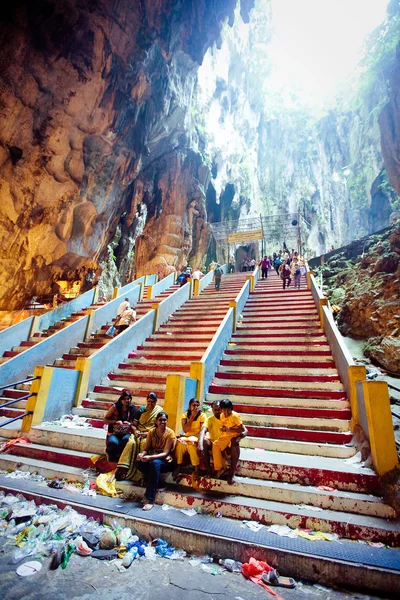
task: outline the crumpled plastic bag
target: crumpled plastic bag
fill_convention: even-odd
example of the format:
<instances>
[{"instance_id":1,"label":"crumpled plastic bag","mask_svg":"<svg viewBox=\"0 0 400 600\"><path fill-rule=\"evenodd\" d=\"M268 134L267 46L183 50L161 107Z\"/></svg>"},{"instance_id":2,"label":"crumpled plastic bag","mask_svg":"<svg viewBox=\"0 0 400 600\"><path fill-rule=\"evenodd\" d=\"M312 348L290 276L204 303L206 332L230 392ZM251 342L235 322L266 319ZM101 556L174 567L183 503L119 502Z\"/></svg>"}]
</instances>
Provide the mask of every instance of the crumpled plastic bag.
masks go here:
<instances>
[{"instance_id":1,"label":"crumpled plastic bag","mask_svg":"<svg viewBox=\"0 0 400 600\"><path fill-rule=\"evenodd\" d=\"M98 475L96 480L96 484L98 492L104 495L109 496L114 498L119 497L119 495L116 490L115 479L111 482L109 480L114 473L112 470L111 472L105 473Z\"/></svg>"},{"instance_id":2,"label":"crumpled plastic bag","mask_svg":"<svg viewBox=\"0 0 400 600\"><path fill-rule=\"evenodd\" d=\"M245 577L249 579L254 583L262 586L263 587L278 600L284 600L280 595L263 582L262 577L263 573L266 573L270 571L274 570L267 562L259 561L251 557L248 563L244 563L241 567L242 573Z\"/></svg>"}]
</instances>

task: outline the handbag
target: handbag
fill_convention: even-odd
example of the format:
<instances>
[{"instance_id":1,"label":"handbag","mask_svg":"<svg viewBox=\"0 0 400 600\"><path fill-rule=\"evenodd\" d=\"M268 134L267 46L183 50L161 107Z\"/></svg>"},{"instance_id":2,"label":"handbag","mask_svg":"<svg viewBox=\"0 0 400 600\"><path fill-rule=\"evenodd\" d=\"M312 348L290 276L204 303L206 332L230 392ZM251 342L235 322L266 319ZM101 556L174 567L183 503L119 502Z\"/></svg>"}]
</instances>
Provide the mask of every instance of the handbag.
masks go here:
<instances>
[{"instance_id":1,"label":"handbag","mask_svg":"<svg viewBox=\"0 0 400 600\"><path fill-rule=\"evenodd\" d=\"M116 329L113 325L111 325L106 332L106 335L112 337L114 336Z\"/></svg>"}]
</instances>

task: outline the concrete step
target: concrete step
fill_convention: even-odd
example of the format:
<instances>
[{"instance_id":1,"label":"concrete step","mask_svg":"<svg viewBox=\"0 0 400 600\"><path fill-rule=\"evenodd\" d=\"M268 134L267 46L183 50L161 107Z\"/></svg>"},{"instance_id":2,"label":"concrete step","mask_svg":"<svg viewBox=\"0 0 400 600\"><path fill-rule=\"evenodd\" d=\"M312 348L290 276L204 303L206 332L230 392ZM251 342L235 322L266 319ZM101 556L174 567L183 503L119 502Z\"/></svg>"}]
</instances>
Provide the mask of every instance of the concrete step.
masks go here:
<instances>
[{"instance_id":1,"label":"concrete step","mask_svg":"<svg viewBox=\"0 0 400 600\"><path fill-rule=\"evenodd\" d=\"M303 364L299 365L295 363L291 366L264 366L256 364L252 365L246 364L243 362L239 365L232 365L230 361L225 360L221 362L218 371L220 373L251 373L256 374L261 373L265 375L299 376L310 377L327 377L327 376L339 378L339 376L336 369L323 367L319 368L305 367ZM275 361L275 365L279 365L279 362ZM290 363L282 363L287 365Z\"/></svg>"},{"instance_id":2,"label":"concrete step","mask_svg":"<svg viewBox=\"0 0 400 600\"><path fill-rule=\"evenodd\" d=\"M123 377L117 374L113 378L113 374L109 374L109 382L106 378L102 381L102 385L110 385L131 391L141 391L147 389L148 391L153 391L157 393L160 391L165 391L166 385L166 376L163 378L150 377L136 378L136 380L129 379L129 376Z\"/></svg>"},{"instance_id":3,"label":"concrete step","mask_svg":"<svg viewBox=\"0 0 400 600\"><path fill-rule=\"evenodd\" d=\"M329 391L340 392L344 393L343 385L337 380L329 381L319 381L320 378L315 377L309 382L307 377L289 376L260 375L252 373L243 374L241 373L221 373L217 372L213 381L214 385L229 387L234 386L239 387L242 383L245 388L261 388L264 384L266 389L293 390L302 390Z\"/></svg>"},{"instance_id":4,"label":"concrete step","mask_svg":"<svg viewBox=\"0 0 400 600\"><path fill-rule=\"evenodd\" d=\"M132 387L129 383L129 385L118 386L108 385L96 385L94 388L94 392L105 392L110 394L114 394L115 403L123 390L129 390L133 398L133 403L139 403L137 398L147 398L148 392L151 391L156 391L158 398L164 398L165 390L159 387L153 390L149 389L149 386L154 384L144 385L142 389L140 388Z\"/></svg>"},{"instance_id":5,"label":"concrete step","mask_svg":"<svg viewBox=\"0 0 400 600\"><path fill-rule=\"evenodd\" d=\"M106 430L98 428L84 428L80 427L72 428L66 428L56 425L42 425L32 427L27 437L33 443L48 447L63 448L80 452L90 452L93 454L104 454L105 450Z\"/></svg>"},{"instance_id":6,"label":"concrete step","mask_svg":"<svg viewBox=\"0 0 400 600\"><path fill-rule=\"evenodd\" d=\"M397 593L400 585L400 559L396 549L369 547L342 539L339 543L310 542L300 539L280 538L265 528L257 532L250 531L237 520L228 518L216 519L210 505L210 515L200 514L193 516L182 515L179 511L164 511L158 504L149 512L142 512L140 504L130 503L128 514L121 506L121 499L99 496L95 499L74 494L65 490L51 490L42 484L27 481L23 483L27 494L38 503L54 503L63 508L67 503L79 512L109 524L115 519L122 524L134 529L142 539L161 537L178 548L184 548L199 555L209 554L218 558L231 557L242 562L247 562L250 556L264 560L289 576L331 586L340 581L343 586L367 589L373 593L391 595ZM15 494L21 484L0 475L0 487L6 491ZM193 491L188 501L195 502L199 498L207 502L207 497ZM158 502L167 502L167 496L163 497L159 491ZM143 494L143 488L137 488L138 498Z\"/></svg>"},{"instance_id":7,"label":"concrete step","mask_svg":"<svg viewBox=\"0 0 400 600\"><path fill-rule=\"evenodd\" d=\"M197 491L191 491L189 497L185 492L185 488L175 487L157 494L157 503L173 505L177 508L200 508L207 513L214 514L217 510L225 517L243 520L247 519L256 520L264 524L274 524L287 525L293 528L308 528L338 535L345 538L361 539L367 541L382 542L388 545L397 546L400 540L400 526L398 522L388 522L382 518L352 514L349 520L349 513L323 509L316 514L314 506L297 507L289 503L266 500L254 499L237 495L224 495L222 499L211 499ZM122 490L125 498L135 498L143 496L144 490L135 486L130 482L117 482L117 488ZM209 486L209 480L205 482L206 490ZM203 483L200 479L199 487Z\"/></svg>"},{"instance_id":8,"label":"concrete step","mask_svg":"<svg viewBox=\"0 0 400 600\"><path fill-rule=\"evenodd\" d=\"M249 477L235 477L235 484L230 486L226 480L202 477L194 484L191 474L179 476L179 486L186 488L186 492L191 492L194 486L197 491L206 490L208 495L213 492L217 500L221 493L228 496L233 492L238 496L243 496L250 498L290 504L302 504L317 507L331 511L336 511L361 515L367 515L384 519L396 519L396 512L391 506L387 505L381 497L369 494L363 494L338 490L325 490L315 486L298 485L276 481L265 481ZM172 474L165 480L173 485ZM238 518L248 518L238 516Z\"/></svg>"},{"instance_id":9,"label":"concrete step","mask_svg":"<svg viewBox=\"0 0 400 600\"><path fill-rule=\"evenodd\" d=\"M163 367L154 365L152 368L140 368L140 366L136 366L132 369L131 365L126 365L126 367L120 367L115 369L113 373L116 374L126 375L130 375L138 377L166 377L170 373L179 374L184 376L188 376L190 371L190 365L185 368L181 366L173 368L168 366Z\"/></svg>"},{"instance_id":10,"label":"concrete step","mask_svg":"<svg viewBox=\"0 0 400 600\"><path fill-rule=\"evenodd\" d=\"M286 407L288 408L293 407L325 409L342 409L349 408L349 403L345 396L338 399L333 399L328 397L314 398L291 397L288 392L286 395L273 397L269 396L267 401L265 396L251 395L229 394L229 398L233 402L234 406L239 405L258 406L262 405ZM215 400L221 400L227 397L225 392L215 393L209 391L206 395L206 402L211 403Z\"/></svg>"},{"instance_id":11,"label":"concrete step","mask_svg":"<svg viewBox=\"0 0 400 600\"><path fill-rule=\"evenodd\" d=\"M284 453L299 454L311 456L331 458L338 458L347 459L353 457L356 453L356 448L350 445L332 444L325 442L321 443L309 441L305 441L271 438L267 437L261 438L248 435L241 442L241 447L251 449L258 451L263 450Z\"/></svg>"}]
</instances>

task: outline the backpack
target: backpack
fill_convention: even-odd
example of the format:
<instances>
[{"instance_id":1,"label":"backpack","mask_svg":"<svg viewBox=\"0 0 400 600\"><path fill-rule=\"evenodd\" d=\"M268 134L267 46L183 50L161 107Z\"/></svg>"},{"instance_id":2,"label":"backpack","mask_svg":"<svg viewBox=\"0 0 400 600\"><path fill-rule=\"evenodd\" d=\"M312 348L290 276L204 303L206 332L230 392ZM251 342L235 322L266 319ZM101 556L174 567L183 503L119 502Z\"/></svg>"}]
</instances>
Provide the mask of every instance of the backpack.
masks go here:
<instances>
[{"instance_id":1,"label":"backpack","mask_svg":"<svg viewBox=\"0 0 400 600\"><path fill-rule=\"evenodd\" d=\"M217 277L221 277L222 275L222 271L219 267L214 270L214 276Z\"/></svg>"},{"instance_id":2,"label":"backpack","mask_svg":"<svg viewBox=\"0 0 400 600\"><path fill-rule=\"evenodd\" d=\"M290 268L288 264L285 264L283 267L282 273L283 277L289 277L290 275Z\"/></svg>"}]
</instances>

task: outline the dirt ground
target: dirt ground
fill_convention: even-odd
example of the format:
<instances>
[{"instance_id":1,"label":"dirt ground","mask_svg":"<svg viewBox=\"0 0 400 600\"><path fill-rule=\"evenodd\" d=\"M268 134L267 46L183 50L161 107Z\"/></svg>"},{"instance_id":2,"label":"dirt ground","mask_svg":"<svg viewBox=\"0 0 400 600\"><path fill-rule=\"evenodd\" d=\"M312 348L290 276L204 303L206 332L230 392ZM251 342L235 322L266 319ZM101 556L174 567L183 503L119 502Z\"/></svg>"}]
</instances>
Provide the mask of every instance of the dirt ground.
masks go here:
<instances>
[{"instance_id":1,"label":"dirt ground","mask_svg":"<svg viewBox=\"0 0 400 600\"><path fill-rule=\"evenodd\" d=\"M53 571L48 570L49 558L41 559L42 567L41 571L28 577L19 577L16 573L17 565L11 563L12 547L6 545L0 548L0 597L4 600L71 600L75 599L134 600L250 600L273 598L267 591L247 580L239 573L229 573L218 565L205 565L207 569L214 568L215 575L203 571L201 564L191 565L188 558L181 560L171 560L157 557L155 561L144 558L135 560L130 567L123 572L118 571L117 565L89 557L72 556L66 569ZM286 600L344 600L348 599L371 600L376 598L359 593L334 590L297 581L296 589L273 588Z\"/></svg>"}]
</instances>

